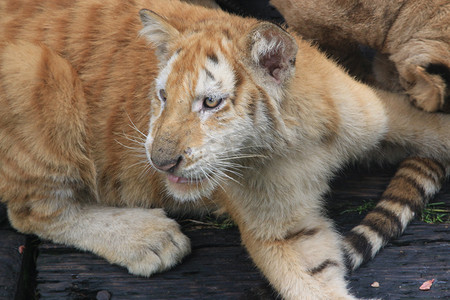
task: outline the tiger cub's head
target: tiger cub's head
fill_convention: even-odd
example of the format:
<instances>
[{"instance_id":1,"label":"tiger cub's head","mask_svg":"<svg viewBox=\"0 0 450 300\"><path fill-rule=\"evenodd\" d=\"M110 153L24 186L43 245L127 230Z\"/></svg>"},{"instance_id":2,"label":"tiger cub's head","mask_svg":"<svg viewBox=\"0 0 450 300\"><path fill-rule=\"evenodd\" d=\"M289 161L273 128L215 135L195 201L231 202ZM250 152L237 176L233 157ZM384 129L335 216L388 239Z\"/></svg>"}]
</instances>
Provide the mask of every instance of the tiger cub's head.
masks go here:
<instances>
[{"instance_id":1,"label":"tiger cub's head","mask_svg":"<svg viewBox=\"0 0 450 300\"><path fill-rule=\"evenodd\" d=\"M165 174L167 191L180 201L192 200L209 195L216 187L225 185L230 181L238 181L245 171L244 160L258 157L261 150L271 149L280 134L279 130L281 119L279 109L284 95L283 91L294 74L297 45L294 38L283 29L270 23L234 17L228 22L213 19L204 21L181 30L171 25L170 21L149 10L141 10L140 14L144 27L141 32L153 45L159 62L160 70L150 94L151 106L150 126L146 142L146 150L148 158L156 169Z\"/></svg>"}]
</instances>

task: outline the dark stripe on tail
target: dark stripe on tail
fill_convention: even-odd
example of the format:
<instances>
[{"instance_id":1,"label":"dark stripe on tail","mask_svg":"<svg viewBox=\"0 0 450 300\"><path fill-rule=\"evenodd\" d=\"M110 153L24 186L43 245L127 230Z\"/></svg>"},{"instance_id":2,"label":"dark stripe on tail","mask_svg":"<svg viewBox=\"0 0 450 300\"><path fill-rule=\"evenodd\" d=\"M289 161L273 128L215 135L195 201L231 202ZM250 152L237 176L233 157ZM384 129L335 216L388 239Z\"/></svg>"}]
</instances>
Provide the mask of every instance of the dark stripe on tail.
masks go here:
<instances>
[{"instance_id":1,"label":"dark stripe on tail","mask_svg":"<svg viewBox=\"0 0 450 300\"><path fill-rule=\"evenodd\" d=\"M433 177L436 176L442 180L445 175L445 167L439 162L428 158L420 157L412 157L406 159L400 164L399 169L404 168L412 168L416 170L416 171L420 173L429 175Z\"/></svg>"},{"instance_id":2,"label":"dark stripe on tail","mask_svg":"<svg viewBox=\"0 0 450 300\"><path fill-rule=\"evenodd\" d=\"M421 176L425 177L429 180L434 182L436 184L440 183L439 182L439 178L435 176L431 175L429 170L425 170L425 168L423 168L423 166L415 164L411 162L405 162L401 164L400 168L402 168L415 171L415 173L419 173L422 175Z\"/></svg>"},{"instance_id":3,"label":"dark stripe on tail","mask_svg":"<svg viewBox=\"0 0 450 300\"><path fill-rule=\"evenodd\" d=\"M421 212L424 207L424 205L423 201L412 201L414 200L409 198L387 194L386 195L382 195L380 202L382 201L394 203L402 205L407 207L412 211L416 213Z\"/></svg>"},{"instance_id":4,"label":"dark stripe on tail","mask_svg":"<svg viewBox=\"0 0 450 300\"><path fill-rule=\"evenodd\" d=\"M397 237L401 234L408 223L412 220L414 216L420 214L428 200L438 192L446 176L446 169L440 162L431 159L416 157L411 157L401 163L398 170L385 191L376 207L370 212L367 215L360 224L347 233L345 240L345 251L347 266L349 270L356 269L359 265L368 261L393 237Z\"/></svg>"},{"instance_id":5,"label":"dark stripe on tail","mask_svg":"<svg viewBox=\"0 0 450 300\"><path fill-rule=\"evenodd\" d=\"M381 197L380 202L387 202L398 203L402 205L407 207L415 213L420 213L423 209L430 196L426 192L423 186L414 178L408 175L399 174L402 167L400 166L399 170L394 176L386 190ZM435 185L439 185L440 188L440 183L436 183Z\"/></svg>"},{"instance_id":6,"label":"dark stripe on tail","mask_svg":"<svg viewBox=\"0 0 450 300\"><path fill-rule=\"evenodd\" d=\"M418 192L419 192L421 197L425 197L426 195L426 193L424 189L416 180L416 179L408 175L400 174L396 174L394 178L393 178L391 182L398 181L403 181L403 183L405 183L409 185Z\"/></svg>"},{"instance_id":7,"label":"dark stripe on tail","mask_svg":"<svg viewBox=\"0 0 450 300\"><path fill-rule=\"evenodd\" d=\"M352 231L351 231L346 234L345 238L345 242L351 245L353 249L363 257L363 262L370 260L372 257L372 247L369 242L365 236L359 233ZM351 254L347 252L347 255L351 256Z\"/></svg>"},{"instance_id":8,"label":"dark stripe on tail","mask_svg":"<svg viewBox=\"0 0 450 300\"><path fill-rule=\"evenodd\" d=\"M439 162L435 160L427 158L419 157L410 157L405 160L400 164L399 168L403 167L404 166L402 165L414 163L413 164L419 163L423 166L427 167L431 172L437 173L438 176L441 177L445 176L446 172L446 170L444 166Z\"/></svg>"},{"instance_id":9,"label":"dark stripe on tail","mask_svg":"<svg viewBox=\"0 0 450 300\"><path fill-rule=\"evenodd\" d=\"M397 237L401 232L403 227L399 218L396 214L380 206L377 206L368 214L360 224L360 225L364 225L369 227L379 234L385 241L393 237Z\"/></svg>"}]
</instances>

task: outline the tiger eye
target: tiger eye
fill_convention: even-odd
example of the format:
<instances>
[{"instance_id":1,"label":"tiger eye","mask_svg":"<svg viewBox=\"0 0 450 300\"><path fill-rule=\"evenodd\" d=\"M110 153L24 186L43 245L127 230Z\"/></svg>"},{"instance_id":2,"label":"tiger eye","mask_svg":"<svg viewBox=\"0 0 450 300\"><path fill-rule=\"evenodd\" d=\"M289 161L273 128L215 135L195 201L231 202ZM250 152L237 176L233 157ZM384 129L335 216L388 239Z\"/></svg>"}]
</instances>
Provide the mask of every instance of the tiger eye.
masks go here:
<instances>
[{"instance_id":1,"label":"tiger eye","mask_svg":"<svg viewBox=\"0 0 450 300\"><path fill-rule=\"evenodd\" d=\"M167 98L167 95L165 90L164 89L160 89L159 92L159 96L161 100L165 102Z\"/></svg>"},{"instance_id":2,"label":"tiger eye","mask_svg":"<svg viewBox=\"0 0 450 300\"><path fill-rule=\"evenodd\" d=\"M222 98L217 98L205 97L204 100L203 105L205 108L212 109L217 107L222 102Z\"/></svg>"}]
</instances>

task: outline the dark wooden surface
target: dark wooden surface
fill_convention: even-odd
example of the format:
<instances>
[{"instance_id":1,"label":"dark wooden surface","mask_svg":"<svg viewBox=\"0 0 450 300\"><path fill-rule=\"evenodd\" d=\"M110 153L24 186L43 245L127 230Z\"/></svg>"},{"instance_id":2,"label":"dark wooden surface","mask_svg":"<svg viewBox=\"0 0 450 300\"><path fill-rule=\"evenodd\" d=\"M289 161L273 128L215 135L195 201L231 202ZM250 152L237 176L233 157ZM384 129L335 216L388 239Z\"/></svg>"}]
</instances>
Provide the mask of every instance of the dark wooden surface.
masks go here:
<instances>
[{"instance_id":1,"label":"dark wooden surface","mask_svg":"<svg viewBox=\"0 0 450 300\"><path fill-rule=\"evenodd\" d=\"M36 295L42 299L276 299L276 295L254 266L241 244L237 228L220 229L214 222L202 224L188 220L181 220L183 231L191 238L193 251L181 264L167 272L146 278L129 275L124 268L109 264L102 259L92 254L44 241L37 244L34 237L28 237L28 243L25 252L29 259L24 259L24 255L19 253L18 247L26 243L25 236L17 233L2 221L0 228L0 299L30 299ZM429 224L416 220L408 228L403 236L393 241L372 261L349 276L349 283L355 295L366 298L377 297L384 299L450 299L450 272L448 264L450 260L450 224ZM346 209L357 207L365 201L378 199L393 173L393 168L376 168L370 171L364 170L353 170L343 173L333 184L333 191L328 198L329 215L336 221L337 227L341 232L345 232L360 221L363 216L356 212L342 213ZM446 207L450 208L450 188L448 183L434 201L445 202ZM431 290L426 292L419 290L419 286L428 279L436 279ZM375 281L379 282L381 287L375 288L369 286ZM20 274L25 278L20 280Z\"/></svg>"},{"instance_id":2,"label":"dark wooden surface","mask_svg":"<svg viewBox=\"0 0 450 300\"><path fill-rule=\"evenodd\" d=\"M9 226L6 219L6 213L4 206L0 206L0 299L13 299L19 293L19 284L23 261L24 253L23 247L26 243L26 237L23 235L18 233Z\"/></svg>"}]
</instances>

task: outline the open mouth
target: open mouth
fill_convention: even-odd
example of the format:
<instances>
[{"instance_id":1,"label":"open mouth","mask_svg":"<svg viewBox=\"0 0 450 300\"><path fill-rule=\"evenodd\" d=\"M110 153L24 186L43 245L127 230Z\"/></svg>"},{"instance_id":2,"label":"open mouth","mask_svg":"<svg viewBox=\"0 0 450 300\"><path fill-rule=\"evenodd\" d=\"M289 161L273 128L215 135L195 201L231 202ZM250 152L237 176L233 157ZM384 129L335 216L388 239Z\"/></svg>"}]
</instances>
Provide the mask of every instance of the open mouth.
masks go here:
<instances>
[{"instance_id":1,"label":"open mouth","mask_svg":"<svg viewBox=\"0 0 450 300\"><path fill-rule=\"evenodd\" d=\"M203 182L206 181L206 178L198 178L194 179L190 178L179 177L172 174L168 174L168 180L173 183L182 184L198 184Z\"/></svg>"}]
</instances>

